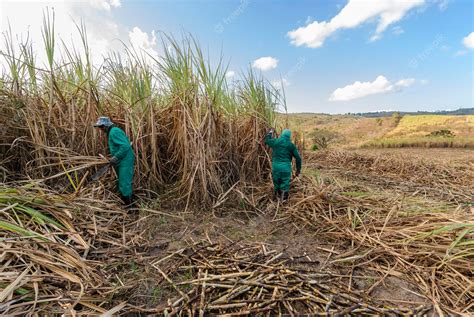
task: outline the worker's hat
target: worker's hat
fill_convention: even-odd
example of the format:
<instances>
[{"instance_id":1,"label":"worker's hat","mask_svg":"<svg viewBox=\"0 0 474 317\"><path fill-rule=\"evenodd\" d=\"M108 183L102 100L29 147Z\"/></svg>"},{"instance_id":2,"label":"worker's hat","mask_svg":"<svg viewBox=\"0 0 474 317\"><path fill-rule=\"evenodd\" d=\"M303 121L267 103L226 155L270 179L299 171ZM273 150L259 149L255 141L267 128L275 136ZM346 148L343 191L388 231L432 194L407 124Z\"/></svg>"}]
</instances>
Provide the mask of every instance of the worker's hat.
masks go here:
<instances>
[{"instance_id":1,"label":"worker's hat","mask_svg":"<svg viewBox=\"0 0 474 317\"><path fill-rule=\"evenodd\" d=\"M109 117L99 117L97 121L94 125L94 127L109 127L113 125L113 122L111 121Z\"/></svg>"}]
</instances>

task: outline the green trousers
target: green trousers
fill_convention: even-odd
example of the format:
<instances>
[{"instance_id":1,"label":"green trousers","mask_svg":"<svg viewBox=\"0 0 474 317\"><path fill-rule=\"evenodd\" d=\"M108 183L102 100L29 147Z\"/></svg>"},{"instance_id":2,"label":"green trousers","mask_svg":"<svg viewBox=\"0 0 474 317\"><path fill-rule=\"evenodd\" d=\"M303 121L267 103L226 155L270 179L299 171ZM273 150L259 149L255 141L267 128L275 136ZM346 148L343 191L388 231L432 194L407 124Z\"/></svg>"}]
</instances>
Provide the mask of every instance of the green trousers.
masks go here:
<instances>
[{"instance_id":1,"label":"green trousers","mask_svg":"<svg viewBox=\"0 0 474 317\"><path fill-rule=\"evenodd\" d=\"M291 172L286 172L272 171L272 175L274 187L275 192L276 191L280 190L283 191L289 191L291 178Z\"/></svg>"},{"instance_id":2,"label":"green trousers","mask_svg":"<svg viewBox=\"0 0 474 317\"><path fill-rule=\"evenodd\" d=\"M133 178L134 170L134 166L129 164L120 164L114 168L117 174L118 180L118 189L121 195L125 197L131 197L133 192L132 187Z\"/></svg>"}]
</instances>

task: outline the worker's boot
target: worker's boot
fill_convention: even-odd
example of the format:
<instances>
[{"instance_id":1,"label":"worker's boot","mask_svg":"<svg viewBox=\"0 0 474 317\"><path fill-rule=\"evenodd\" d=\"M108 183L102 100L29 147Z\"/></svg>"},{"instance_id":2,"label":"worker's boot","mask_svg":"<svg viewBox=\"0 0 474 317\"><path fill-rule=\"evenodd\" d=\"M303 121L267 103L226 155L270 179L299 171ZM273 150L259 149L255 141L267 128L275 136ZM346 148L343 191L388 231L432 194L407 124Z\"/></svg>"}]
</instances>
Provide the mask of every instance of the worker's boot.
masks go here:
<instances>
[{"instance_id":1,"label":"worker's boot","mask_svg":"<svg viewBox=\"0 0 474 317\"><path fill-rule=\"evenodd\" d=\"M281 196L281 190L274 190L273 200L280 200Z\"/></svg>"},{"instance_id":2,"label":"worker's boot","mask_svg":"<svg viewBox=\"0 0 474 317\"><path fill-rule=\"evenodd\" d=\"M283 203L287 202L289 198L289 191L282 191L281 199Z\"/></svg>"},{"instance_id":3,"label":"worker's boot","mask_svg":"<svg viewBox=\"0 0 474 317\"><path fill-rule=\"evenodd\" d=\"M133 207L133 201L132 196L121 196L123 203L128 210L130 208Z\"/></svg>"}]
</instances>

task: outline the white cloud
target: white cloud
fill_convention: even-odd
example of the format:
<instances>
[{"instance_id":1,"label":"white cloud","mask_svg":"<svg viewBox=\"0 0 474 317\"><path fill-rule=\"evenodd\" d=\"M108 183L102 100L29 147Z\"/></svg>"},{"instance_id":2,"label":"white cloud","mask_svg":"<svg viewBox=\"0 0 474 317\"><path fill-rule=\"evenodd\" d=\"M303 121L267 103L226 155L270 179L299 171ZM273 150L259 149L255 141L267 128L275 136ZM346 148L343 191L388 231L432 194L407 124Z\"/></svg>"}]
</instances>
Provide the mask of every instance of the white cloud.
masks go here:
<instances>
[{"instance_id":1,"label":"white cloud","mask_svg":"<svg viewBox=\"0 0 474 317\"><path fill-rule=\"evenodd\" d=\"M470 34L463 39L463 43L465 47L472 49L474 49L474 32L471 32Z\"/></svg>"},{"instance_id":2,"label":"white cloud","mask_svg":"<svg viewBox=\"0 0 474 317\"><path fill-rule=\"evenodd\" d=\"M236 74L235 71L231 70L229 72L228 70L225 76L228 78L233 78L235 75Z\"/></svg>"},{"instance_id":3,"label":"white cloud","mask_svg":"<svg viewBox=\"0 0 474 317\"><path fill-rule=\"evenodd\" d=\"M329 21L324 21L320 22L316 21L310 23L303 27L287 32L292 44L296 46L300 46L304 45L311 48L316 48L321 47L326 39L338 30L354 28L364 23L368 22L377 21L377 25L375 33L370 40L375 40L379 39L388 26L400 20L411 10L424 4L426 0L390 0L378 1L356 0L349 0L345 7L334 17Z\"/></svg>"},{"instance_id":4,"label":"white cloud","mask_svg":"<svg viewBox=\"0 0 474 317\"><path fill-rule=\"evenodd\" d=\"M370 82L363 82L357 81L352 84L346 86L341 88L336 88L329 98L329 101L347 101L356 99L364 97L371 95L384 93L397 91L401 91L403 88L408 87L415 83L415 79L411 78L402 79L394 83L390 82L385 76L379 75L374 81Z\"/></svg>"},{"instance_id":5,"label":"white cloud","mask_svg":"<svg viewBox=\"0 0 474 317\"><path fill-rule=\"evenodd\" d=\"M263 71L271 70L276 68L278 64L278 59L273 58L273 57L268 56L266 57L262 57L257 59L252 63L252 67Z\"/></svg>"},{"instance_id":6,"label":"white cloud","mask_svg":"<svg viewBox=\"0 0 474 317\"><path fill-rule=\"evenodd\" d=\"M155 49L157 40L156 35L153 29L150 35L146 32L142 31L139 27L135 26L129 33L129 39L132 46L135 50L142 53L146 53L156 58L158 56L158 52ZM147 55L144 56L148 57Z\"/></svg>"},{"instance_id":7,"label":"white cloud","mask_svg":"<svg viewBox=\"0 0 474 317\"><path fill-rule=\"evenodd\" d=\"M120 31L121 27L116 21L113 16L114 9L120 6L120 1L114 0L63 1L50 0L46 1L27 1L23 0L13 1L0 0L0 32L5 32L10 24L15 43L26 39L28 34L37 55L38 67L45 67L46 57L41 31L43 23L43 13L48 9L55 14L56 49L55 56L56 61L63 49L62 39L69 49L74 46L79 51L83 50L80 36L75 23L80 24L82 20L87 28L88 42L92 57L93 63L102 63L104 55L113 49L118 49L122 45L115 39L124 38ZM0 50L5 50L3 37L0 41ZM0 57L0 65L4 59Z\"/></svg>"},{"instance_id":8,"label":"white cloud","mask_svg":"<svg viewBox=\"0 0 474 317\"><path fill-rule=\"evenodd\" d=\"M398 81L395 83L395 87L408 87L415 83L415 79L411 78L406 78L408 79L402 79Z\"/></svg>"}]
</instances>

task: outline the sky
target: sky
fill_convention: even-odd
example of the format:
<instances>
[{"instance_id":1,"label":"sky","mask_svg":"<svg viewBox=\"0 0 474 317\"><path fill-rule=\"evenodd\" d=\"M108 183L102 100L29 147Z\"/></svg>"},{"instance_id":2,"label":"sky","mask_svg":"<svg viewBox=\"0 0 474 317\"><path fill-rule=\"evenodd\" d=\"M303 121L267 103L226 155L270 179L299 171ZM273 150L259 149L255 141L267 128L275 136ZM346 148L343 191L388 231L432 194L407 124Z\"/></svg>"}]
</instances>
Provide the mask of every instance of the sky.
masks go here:
<instances>
[{"instance_id":1,"label":"sky","mask_svg":"<svg viewBox=\"0 0 474 317\"><path fill-rule=\"evenodd\" d=\"M285 92L288 112L349 113L387 110L406 111L432 111L474 107L474 0L200 0L162 0L154 1L110 0L44 1L0 0L0 24L3 35L10 27L16 40L28 36L33 40L39 60L45 60L41 31L43 13L49 8L54 8L56 32L68 47L80 42L75 23L85 22L94 64L99 64L110 51L121 50L124 42L158 57L165 50L160 39L162 33L172 34L178 38L186 33L191 33L216 65L221 56L228 65L227 81L237 80L251 67ZM5 44L0 40L0 50L5 50Z\"/></svg>"}]
</instances>

